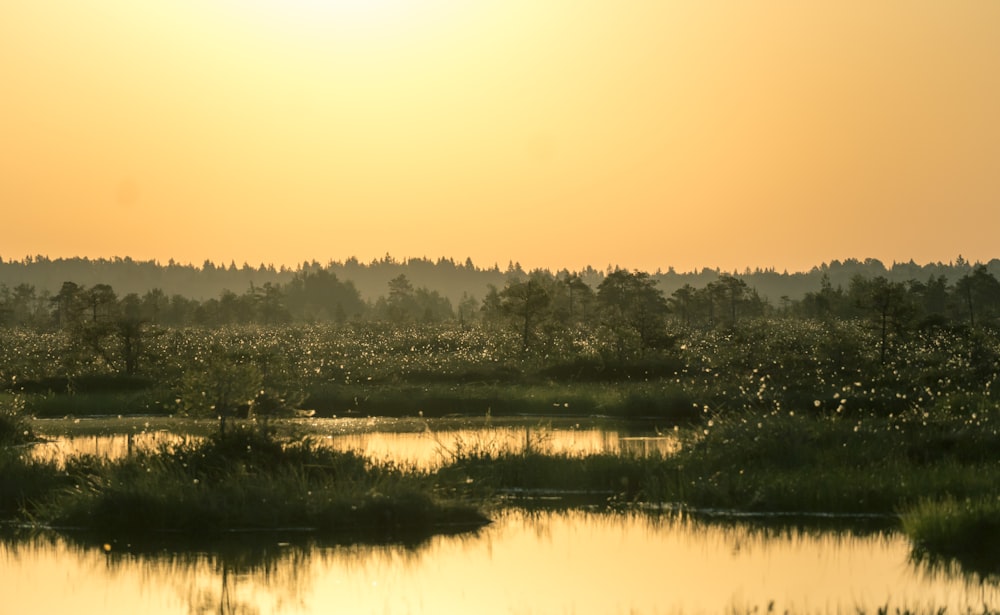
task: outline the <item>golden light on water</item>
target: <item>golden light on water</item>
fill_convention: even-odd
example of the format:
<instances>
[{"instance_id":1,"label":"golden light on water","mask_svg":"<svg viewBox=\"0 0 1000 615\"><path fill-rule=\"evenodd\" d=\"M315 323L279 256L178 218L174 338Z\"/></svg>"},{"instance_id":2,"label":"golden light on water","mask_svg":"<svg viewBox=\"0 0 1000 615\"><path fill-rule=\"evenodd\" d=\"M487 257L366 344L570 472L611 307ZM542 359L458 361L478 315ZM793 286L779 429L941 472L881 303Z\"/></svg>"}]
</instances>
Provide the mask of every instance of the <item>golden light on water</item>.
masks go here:
<instances>
[{"instance_id":1,"label":"golden light on water","mask_svg":"<svg viewBox=\"0 0 1000 615\"><path fill-rule=\"evenodd\" d=\"M112 551L70 545L62 539L0 543L0 588L10 612L157 613L218 612L222 613L299 614L338 612L363 613L478 613L741 612L764 611L773 600L777 612L811 612L874 611L879 607L919 608L942 607L961 612L1000 600L995 587L909 565L907 541L901 536L843 534L797 531L769 532L743 525L705 524L632 515L604 515L580 511L529 513L509 511L478 534L436 537L416 548L389 545L312 547L306 551L294 544L254 540L239 556L205 547L186 552L135 553L132 545L114 545Z\"/></svg>"},{"instance_id":2,"label":"golden light on water","mask_svg":"<svg viewBox=\"0 0 1000 615\"><path fill-rule=\"evenodd\" d=\"M157 3L108 0L59 4L14 0L0 7L3 112L0 116L0 200L9 232L0 255L101 256L294 265L306 259L448 256L486 266L518 259L527 267L627 266L647 269L764 266L805 268L837 257L929 261L996 257L991 229L1000 223L996 178L1000 173L1000 37L1000 4L975 0L724 4L709 2L575 2L407 0L222 0Z\"/></svg>"}]
</instances>

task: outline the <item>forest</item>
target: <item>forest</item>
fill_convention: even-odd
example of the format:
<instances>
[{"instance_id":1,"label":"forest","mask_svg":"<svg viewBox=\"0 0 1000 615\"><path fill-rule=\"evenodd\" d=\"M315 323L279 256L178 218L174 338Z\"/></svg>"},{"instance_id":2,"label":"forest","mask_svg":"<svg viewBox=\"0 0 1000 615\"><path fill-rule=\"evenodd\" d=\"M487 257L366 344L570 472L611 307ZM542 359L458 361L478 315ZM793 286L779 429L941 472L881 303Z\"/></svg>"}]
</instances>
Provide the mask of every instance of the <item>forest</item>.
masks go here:
<instances>
[{"instance_id":1,"label":"forest","mask_svg":"<svg viewBox=\"0 0 1000 615\"><path fill-rule=\"evenodd\" d=\"M218 297L226 290L241 294L252 286L261 287L267 283L278 286L286 285L297 275L324 271L352 284L366 303L386 294L389 281L404 274L414 287L435 290L457 307L465 295L482 300L491 286L503 288L508 280L523 278L530 273L561 277L575 275L594 288L610 273L622 267L611 265L596 268L588 265L575 270L531 270L512 260L504 268L497 264L482 267L468 258L463 261L442 257L397 259L388 254L368 263L352 257L342 261L305 261L292 267L231 262L223 264L206 260L200 265L116 258L50 258L42 255L28 256L18 260L0 260L0 284L12 288L25 284L32 286L39 297L56 294L66 280L82 286L111 285L119 295L140 294L156 289L171 297L176 295L201 301ZM919 264L912 261L887 264L872 258L835 260L818 264L807 271L789 273L771 268L746 268L741 271L724 271L716 267L682 272L670 267L647 272L667 296L685 285L700 288L726 274L742 279L764 299L778 306L784 297L800 300L808 292L818 290L823 276L827 277L832 287L847 287L856 275L870 278L882 276L893 282L922 281L943 276L952 284L977 266L959 255L954 261ZM1000 276L1000 260L994 259L982 264L995 276Z\"/></svg>"},{"instance_id":2,"label":"forest","mask_svg":"<svg viewBox=\"0 0 1000 615\"><path fill-rule=\"evenodd\" d=\"M971 264L960 257L951 264L895 264L888 268L874 259L826 263L803 275L761 270L729 273L707 269L686 274L587 268L578 272L538 270L526 272L513 262L505 272L447 260L412 259L400 262L388 256L365 266L350 258L344 263L304 263L296 270L267 267L217 267L207 260L201 268L122 259L108 260L27 258L19 262L0 262L0 325L40 329L65 326L89 309L92 321L130 320L165 326L213 326L241 323L275 324L299 322L380 322L400 324L499 322L505 310L509 316L524 289L533 292L530 320L536 325L563 326L592 325L591 320L605 316L616 286L641 280L640 286L658 296L648 308L688 326L715 326L750 317L856 318L885 301L885 318L898 328L927 320L957 322L992 318L996 310L998 261Z\"/></svg>"}]
</instances>

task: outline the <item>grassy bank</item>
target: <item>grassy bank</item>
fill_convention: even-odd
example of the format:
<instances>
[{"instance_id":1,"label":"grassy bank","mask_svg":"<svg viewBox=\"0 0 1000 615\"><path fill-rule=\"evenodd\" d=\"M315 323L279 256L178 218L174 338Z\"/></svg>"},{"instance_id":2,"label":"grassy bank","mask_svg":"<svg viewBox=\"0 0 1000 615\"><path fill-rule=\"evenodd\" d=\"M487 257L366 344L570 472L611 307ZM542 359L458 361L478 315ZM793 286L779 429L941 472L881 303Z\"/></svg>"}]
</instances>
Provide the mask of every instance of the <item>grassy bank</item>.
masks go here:
<instances>
[{"instance_id":1,"label":"grassy bank","mask_svg":"<svg viewBox=\"0 0 1000 615\"><path fill-rule=\"evenodd\" d=\"M153 452L141 452L116 462L90 458L72 459L65 469L23 459L23 448L7 448L0 459L0 513L46 524L95 527L104 530L212 532L228 528L308 527L320 532L359 531L375 534L485 520L468 501L485 502L492 498L571 494L590 502L647 503L760 512L903 515L905 531L922 550L950 557L1000 551L1000 504L1000 412L987 396L964 395L965 406L931 412L914 408L895 414L848 412L813 403L797 411L705 411L676 428L680 451L667 457L606 454L579 456L552 454L544 447L544 437L521 453L502 453L472 441L451 452L441 468L431 473L372 463L355 455L328 451L302 441L280 441L247 429ZM32 429L21 413L14 412L16 426L5 431L20 438ZM290 437L303 424L291 422L280 431ZM522 389L556 406L540 389ZM576 394L596 396L603 384ZM979 569L994 564L973 559Z\"/></svg>"},{"instance_id":2,"label":"grassy bank","mask_svg":"<svg viewBox=\"0 0 1000 615\"><path fill-rule=\"evenodd\" d=\"M299 528L325 534L384 537L431 533L440 528L480 525L488 521L474 504L438 496L428 475L386 464L373 464L356 454L330 451L301 442L284 443L250 428L237 429L190 444L182 444L113 461L86 456L69 459L64 466L28 460L8 449L0 457L3 480L0 484L0 502L15 503L20 518L41 525L85 529L117 534L144 534L168 531L203 535L236 529ZM12 514L9 503L3 513Z\"/></svg>"},{"instance_id":3,"label":"grassy bank","mask_svg":"<svg viewBox=\"0 0 1000 615\"><path fill-rule=\"evenodd\" d=\"M691 507L760 512L810 512L891 515L928 497L980 498L1000 494L1000 437L992 427L997 416L979 416L974 424L956 417L929 418L922 415L851 417L834 414L744 413L706 417L698 427L679 427L680 451L667 457L639 457L608 454L583 457L545 454L544 447L523 454L497 453L470 443L439 472L445 482L461 483L463 479L481 489L510 490L589 491L606 494L620 501L671 502Z\"/></svg>"},{"instance_id":4,"label":"grassy bank","mask_svg":"<svg viewBox=\"0 0 1000 615\"><path fill-rule=\"evenodd\" d=\"M489 413L495 416L532 415L579 417L584 416L608 416L624 418L656 418L672 424L691 420L697 413L692 397L675 384L666 382L606 383L569 384L565 383L500 383L478 382L461 384L428 382L424 383L338 383L316 384L305 390L301 407L321 417L368 416L391 417L442 417L451 415L482 416ZM82 417L117 415L171 416L179 411L175 396L169 389L151 387L137 390L94 390L72 393L52 391L22 394L28 414L41 418Z\"/></svg>"},{"instance_id":5,"label":"grassy bank","mask_svg":"<svg viewBox=\"0 0 1000 615\"><path fill-rule=\"evenodd\" d=\"M1000 575L1000 562L997 555L1000 551L1000 495L986 495L975 498L960 499L950 496L934 499L925 499L904 510L901 515L903 530L916 546L916 556L930 560L953 559L961 563L963 568L987 575Z\"/></svg>"}]
</instances>

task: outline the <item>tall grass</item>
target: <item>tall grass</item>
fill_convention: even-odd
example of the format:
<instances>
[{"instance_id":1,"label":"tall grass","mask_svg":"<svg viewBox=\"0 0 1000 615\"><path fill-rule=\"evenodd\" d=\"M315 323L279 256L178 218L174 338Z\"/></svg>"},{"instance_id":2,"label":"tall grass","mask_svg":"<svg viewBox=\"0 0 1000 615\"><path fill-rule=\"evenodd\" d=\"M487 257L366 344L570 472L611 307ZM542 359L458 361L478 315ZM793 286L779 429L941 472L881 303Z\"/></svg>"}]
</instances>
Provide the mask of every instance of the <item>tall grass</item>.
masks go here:
<instances>
[{"instance_id":1,"label":"tall grass","mask_svg":"<svg viewBox=\"0 0 1000 615\"><path fill-rule=\"evenodd\" d=\"M438 528L455 525L473 526L487 521L475 505L453 499L447 500L435 494L433 484L425 474L387 464L373 464L358 455L320 448L305 442L282 443L256 429L234 429L197 442L175 445L113 461L84 456L67 460L64 473L71 485L45 494L34 507L33 521L59 527L77 527L113 533L138 534L154 532L215 533L232 529L302 528L320 532L384 537L434 531Z\"/></svg>"},{"instance_id":2,"label":"tall grass","mask_svg":"<svg viewBox=\"0 0 1000 615\"><path fill-rule=\"evenodd\" d=\"M977 429L961 421L910 416L897 417L775 413L746 413L715 414L696 427L679 427L680 450L667 456L636 456L609 454L578 456L548 454L544 447L528 447L522 452L507 452L489 446L486 439L449 450L437 475L442 484L486 492L538 491L559 492L590 492L618 501L668 502L691 507L766 512L808 512L892 515L928 496L983 497L1000 494L1000 443L991 429ZM988 425L996 417L982 417Z\"/></svg>"},{"instance_id":3,"label":"tall grass","mask_svg":"<svg viewBox=\"0 0 1000 615\"><path fill-rule=\"evenodd\" d=\"M54 462L34 460L29 458L21 451L0 447L0 521L33 519L37 514L37 507L48 498L53 496L57 491L71 487L72 483Z\"/></svg>"},{"instance_id":4,"label":"tall grass","mask_svg":"<svg viewBox=\"0 0 1000 615\"><path fill-rule=\"evenodd\" d=\"M0 394L0 447L24 444L34 441L36 437L25 414L23 397L19 395L12 395Z\"/></svg>"},{"instance_id":5,"label":"tall grass","mask_svg":"<svg viewBox=\"0 0 1000 615\"><path fill-rule=\"evenodd\" d=\"M986 574L1000 574L1000 495L984 496L960 499L952 496L923 499L901 512L903 530L915 545L917 556L933 560L955 559L967 569Z\"/></svg>"}]
</instances>

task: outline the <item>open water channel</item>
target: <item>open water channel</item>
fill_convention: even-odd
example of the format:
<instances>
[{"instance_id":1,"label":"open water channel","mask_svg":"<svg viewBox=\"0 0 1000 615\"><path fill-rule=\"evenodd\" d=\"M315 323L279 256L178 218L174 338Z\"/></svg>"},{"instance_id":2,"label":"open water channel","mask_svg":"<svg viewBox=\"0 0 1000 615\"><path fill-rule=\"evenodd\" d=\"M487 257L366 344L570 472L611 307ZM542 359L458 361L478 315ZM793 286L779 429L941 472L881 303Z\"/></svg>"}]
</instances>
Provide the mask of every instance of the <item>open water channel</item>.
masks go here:
<instances>
[{"instance_id":1,"label":"open water channel","mask_svg":"<svg viewBox=\"0 0 1000 615\"><path fill-rule=\"evenodd\" d=\"M219 543L195 544L168 539L155 544L104 544L103 539L61 534L0 537L0 612L20 613L277 614L370 613L624 614L757 612L832 613L875 612L881 607L927 613L946 606L948 613L1000 609L1000 588L995 579L984 579L955 568L914 561L908 541L887 522L752 518L721 515L687 515L641 510L566 509L517 507L496 511L493 523L474 532L434 537L416 544L329 544L296 534L236 535ZM540 446L573 452L624 450L631 453L672 444L654 433L644 436L612 426L574 426L535 430L519 426L463 431L357 433L331 424L324 435L332 445L359 449L374 457L432 466L451 446ZM153 430L133 437L88 435L53 441L48 454L79 452L113 455L175 436Z\"/></svg>"}]
</instances>

